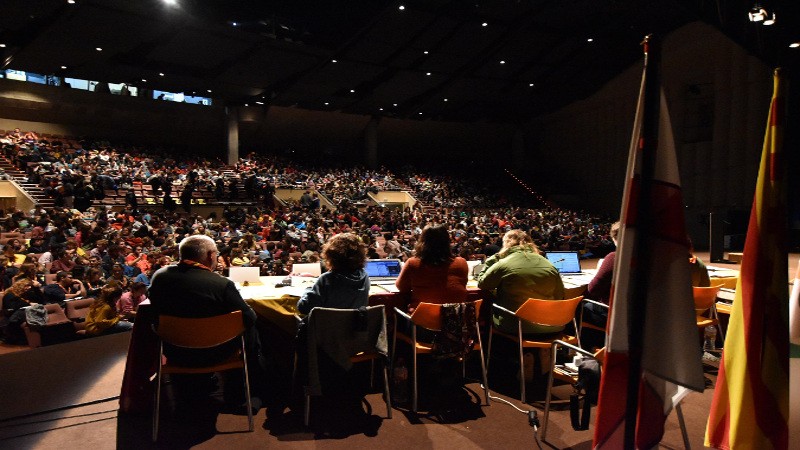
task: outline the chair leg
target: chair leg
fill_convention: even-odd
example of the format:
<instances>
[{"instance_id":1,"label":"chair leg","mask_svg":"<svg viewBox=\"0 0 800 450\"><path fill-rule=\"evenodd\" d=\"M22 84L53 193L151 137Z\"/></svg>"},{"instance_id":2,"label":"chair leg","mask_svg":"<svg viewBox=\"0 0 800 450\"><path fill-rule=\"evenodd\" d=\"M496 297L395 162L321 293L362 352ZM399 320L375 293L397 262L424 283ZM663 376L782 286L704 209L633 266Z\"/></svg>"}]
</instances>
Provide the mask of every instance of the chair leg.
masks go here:
<instances>
[{"instance_id":1,"label":"chair leg","mask_svg":"<svg viewBox=\"0 0 800 450\"><path fill-rule=\"evenodd\" d=\"M251 391L250 390L249 373L247 363L247 355L246 351L245 346L244 336L242 335L241 339L242 345L242 349L243 367L245 386L246 400L246 404L248 415L248 429L251 433L254 429L254 421L252 409Z\"/></svg>"},{"instance_id":2,"label":"chair leg","mask_svg":"<svg viewBox=\"0 0 800 450\"><path fill-rule=\"evenodd\" d=\"M369 383L370 389L374 389L374 363L375 359L371 359L373 360L370 360L370 374Z\"/></svg>"},{"instance_id":3,"label":"chair leg","mask_svg":"<svg viewBox=\"0 0 800 450\"><path fill-rule=\"evenodd\" d=\"M418 374L417 359L417 355L416 324L412 328L412 370L413 374L412 399L412 411L416 413L418 409Z\"/></svg>"},{"instance_id":4,"label":"chair leg","mask_svg":"<svg viewBox=\"0 0 800 450\"><path fill-rule=\"evenodd\" d=\"M520 370L520 382L521 402L526 404L526 389L525 382L524 359L524 350L522 336L522 330L521 323L518 327L519 360Z\"/></svg>"},{"instance_id":5,"label":"chair leg","mask_svg":"<svg viewBox=\"0 0 800 450\"><path fill-rule=\"evenodd\" d=\"M542 431L541 435L543 441L546 437L552 395L551 392L554 380L555 358L554 356L557 350L557 344L554 344L551 348L551 352L550 371L548 377L548 382L547 386L543 421L542 422ZM589 401L588 398L584 400Z\"/></svg>"},{"instance_id":6,"label":"chair leg","mask_svg":"<svg viewBox=\"0 0 800 450\"><path fill-rule=\"evenodd\" d=\"M152 430L152 441L156 442L157 440L159 428L160 402L161 394L162 363L163 347L159 354L157 375L156 380L156 387L155 392L153 417Z\"/></svg>"},{"instance_id":7,"label":"chair leg","mask_svg":"<svg viewBox=\"0 0 800 450\"><path fill-rule=\"evenodd\" d=\"M488 386L487 368L488 362L484 358L483 348L482 341L479 329L477 334L480 353L481 364L483 384L486 404L488 407L490 404L490 400ZM477 322L476 325L477 328Z\"/></svg>"},{"instance_id":8,"label":"chair leg","mask_svg":"<svg viewBox=\"0 0 800 450\"><path fill-rule=\"evenodd\" d=\"M392 410L391 395L389 383L389 374L388 370L389 368L388 363L384 358L383 364L384 386L384 391L385 399L387 410L387 418L390 419L392 418Z\"/></svg>"},{"instance_id":9,"label":"chair leg","mask_svg":"<svg viewBox=\"0 0 800 450\"><path fill-rule=\"evenodd\" d=\"M486 358L486 373L488 374L489 367L490 363L491 354L492 342L492 324L490 323L488 336L488 340Z\"/></svg>"},{"instance_id":10,"label":"chair leg","mask_svg":"<svg viewBox=\"0 0 800 450\"><path fill-rule=\"evenodd\" d=\"M682 411L681 405L679 402L675 407L681 431L685 449L690 450L691 448L690 442L688 437L688 433L686 427L685 422Z\"/></svg>"}]
</instances>

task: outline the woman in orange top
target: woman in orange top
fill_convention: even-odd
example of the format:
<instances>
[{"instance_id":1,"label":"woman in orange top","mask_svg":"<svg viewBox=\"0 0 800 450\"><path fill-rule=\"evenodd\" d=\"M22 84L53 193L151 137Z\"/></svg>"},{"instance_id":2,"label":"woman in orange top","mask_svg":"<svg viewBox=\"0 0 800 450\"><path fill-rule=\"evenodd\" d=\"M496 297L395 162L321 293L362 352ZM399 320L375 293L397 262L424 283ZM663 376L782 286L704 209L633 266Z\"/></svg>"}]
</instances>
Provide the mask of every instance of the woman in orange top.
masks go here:
<instances>
[{"instance_id":1,"label":"woman in orange top","mask_svg":"<svg viewBox=\"0 0 800 450\"><path fill-rule=\"evenodd\" d=\"M418 303L423 302L440 304L465 302L467 295L466 285L468 278L468 267L465 259L461 257L453 257L450 246L450 237L446 227L441 225L430 225L425 227L414 249L414 256L406 261L396 282L396 286L401 293L410 293L410 309L415 308Z\"/></svg>"}]
</instances>

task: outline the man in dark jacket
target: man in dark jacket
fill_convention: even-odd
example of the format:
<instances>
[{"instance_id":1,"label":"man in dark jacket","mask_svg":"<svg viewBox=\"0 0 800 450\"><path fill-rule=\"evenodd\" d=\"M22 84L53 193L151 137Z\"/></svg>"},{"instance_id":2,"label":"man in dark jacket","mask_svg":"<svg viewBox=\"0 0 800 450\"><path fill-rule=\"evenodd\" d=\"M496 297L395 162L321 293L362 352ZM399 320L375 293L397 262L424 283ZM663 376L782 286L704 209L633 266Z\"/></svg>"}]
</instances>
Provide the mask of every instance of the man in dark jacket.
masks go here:
<instances>
[{"instance_id":1,"label":"man in dark jacket","mask_svg":"<svg viewBox=\"0 0 800 450\"><path fill-rule=\"evenodd\" d=\"M245 328L245 338L251 382L254 396L259 394L259 386L263 381L264 368L259 339L255 328L256 314L244 301L232 281L213 272L216 265L218 251L214 240L205 235L192 235L182 240L179 247L180 261L178 265L163 267L153 274L148 294L156 314L190 318L200 318L216 316L235 311L242 311ZM225 345L209 349L193 350L165 346L164 351L167 357L187 365L203 365L218 362L228 357L239 345L238 340L234 340ZM242 389L240 374L227 371L225 386ZM237 394L242 393L226 389L225 396L230 399L242 399Z\"/></svg>"}]
</instances>

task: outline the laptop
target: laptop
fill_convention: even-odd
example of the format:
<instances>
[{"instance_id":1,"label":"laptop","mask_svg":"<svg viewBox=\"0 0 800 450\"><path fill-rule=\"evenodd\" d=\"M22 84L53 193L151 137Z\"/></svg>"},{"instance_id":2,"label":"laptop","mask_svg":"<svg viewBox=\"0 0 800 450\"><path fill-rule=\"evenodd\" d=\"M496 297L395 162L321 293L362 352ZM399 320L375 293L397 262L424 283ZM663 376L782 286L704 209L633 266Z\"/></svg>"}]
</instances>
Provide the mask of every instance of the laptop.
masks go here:
<instances>
[{"instance_id":1,"label":"laptop","mask_svg":"<svg viewBox=\"0 0 800 450\"><path fill-rule=\"evenodd\" d=\"M399 275L402 267L401 261L398 259L371 259L366 261L365 270L370 278L370 282L374 284L393 284Z\"/></svg>"},{"instance_id":2,"label":"laptop","mask_svg":"<svg viewBox=\"0 0 800 450\"><path fill-rule=\"evenodd\" d=\"M228 278L233 281L242 285L258 285L262 284L260 278L260 267L230 267Z\"/></svg>"},{"instance_id":3,"label":"laptop","mask_svg":"<svg viewBox=\"0 0 800 450\"><path fill-rule=\"evenodd\" d=\"M545 252L545 256L555 267L561 276L580 275L586 275L588 274L582 271L580 262L579 253L575 251L556 251L552 252Z\"/></svg>"}]
</instances>

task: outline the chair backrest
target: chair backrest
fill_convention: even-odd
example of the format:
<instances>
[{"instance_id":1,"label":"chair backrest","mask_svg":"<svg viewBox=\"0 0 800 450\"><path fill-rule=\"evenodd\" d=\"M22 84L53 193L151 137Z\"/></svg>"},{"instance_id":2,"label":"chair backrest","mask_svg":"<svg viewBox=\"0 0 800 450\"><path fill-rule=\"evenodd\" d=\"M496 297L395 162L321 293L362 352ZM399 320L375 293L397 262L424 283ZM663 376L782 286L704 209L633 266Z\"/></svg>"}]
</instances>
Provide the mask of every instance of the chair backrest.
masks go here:
<instances>
[{"instance_id":1,"label":"chair backrest","mask_svg":"<svg viewBox=\"0 0 800 450\"><path fill-rule=\"evenodd\" d=\"M80 321L86 317L88 313L89 309L91 305L94 301L94 299L89 298L85 299L73 300L66 301L66 317L73 321Z\"/></svg>"},{"instance_id":2,"label":"chair backrest","mask_svg":"<svg viewBox=\"0 0 800 450\"><path fill-rule=\"evenodd\" d=\"M347 340L352 347L374 348L376 339L380 338L381 333L385 333L385 305L380 305L366 307L366 323L362 324L366 333L354 333L357 323L358 309L343 309L314 307L307 319L309 327L322 327L327 340ZM354 342L360 340L362 342Z\"/></svg>"},{"instance_id":3,"label":"chair backrest","mask_svg":"<svg viewBox=\"0 0 800 450\"><path fill-rule=\"evenodd\" d=\"M303 274L307 273L313 276L321 276L321 266L319 262L315 263L296 263L292 265L292 273Z\"/></svg>"},{"instance_id":4,"label":"chair backrest","mask_svg":"<svg viewBox=\"0 0 800 450\"><path fill-rule=\"evenodd\" d=\"M569 299L561 300L550 300L529 298L525 303L519 307L515 313L517 317L525 321L537 324L551 326L562 326L568 324L574 319L577 306L582 301L583 295Z\"/></svg>"},{"instance_id":5,"label":"chair backrest","mask_svg":"<svg viewBox=\"0 0 800 450\"><path fill-rule=\"evenodd\" d=\"M163 341L176 346L188 348L209 348L218 346L231 340L242 334L245 329L241 310L217 316L202 318L184 318L164 315L160 315L156 332Z\"/></svg>"},{"instance_id":6,"label":"chair backrest","mask_svg":"<svg viewBox=\"0 0 800 450\"><path fill-rule=\"evenodd\" d=\"M713 306L716 300L718 293L723 284L719 284L711 287L693 287L693 294L695 306L695 310L699 313L707 310Z\"/></svg>"},{"instance_id":7,"label":"chair backrest","mask_svg":"<svg viewBox=\"0 0 800 450\"><path fill-rule=\"evenodd\" d=\"M715 285L720 284L722 288L732 289L736 289L737 282L739 277L716 277L711 279L711 284Z\"/></svg>"},{"instance_id":8,"label":"chair backrest","mask_svg":"<svg viewBox=\"0 0 800 450\"><path fill-rule=\"evenodd\" d=\"M440 331L442 322L441 317L441 304L435 304L420 302L411 315L411 321L418 326L434 331ZM475 306L476 316L476 320L479 316L479 312L482 304L482 299L478 299L473 302Z\"/></svg>"},{"instance_id":9,"label":"chair backrest","mask_svg":"<svg viewBox=\"0 0 800 450\"><path fill-rule=\"evenodd\" d=\"M62 323L69 322L69 320L66 316L62 307L58 304L54 303L55 304L46 304L45 309L47 313L47 325L59 324Z\"/></svg>"}]
</instances>

